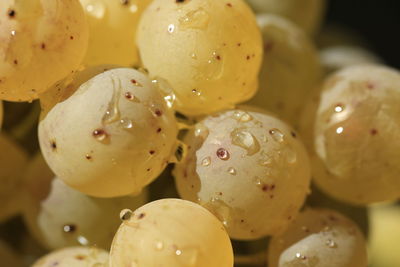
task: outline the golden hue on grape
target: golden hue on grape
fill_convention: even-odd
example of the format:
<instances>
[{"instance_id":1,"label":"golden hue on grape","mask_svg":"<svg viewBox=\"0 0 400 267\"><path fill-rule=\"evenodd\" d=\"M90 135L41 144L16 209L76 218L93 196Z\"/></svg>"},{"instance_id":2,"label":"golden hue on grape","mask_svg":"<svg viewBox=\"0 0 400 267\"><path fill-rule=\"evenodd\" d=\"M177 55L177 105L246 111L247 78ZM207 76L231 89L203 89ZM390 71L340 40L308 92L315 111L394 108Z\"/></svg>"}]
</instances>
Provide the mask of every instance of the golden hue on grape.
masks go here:
<instances>
[{"instance_id":1,"label":"golden hue on grape","mask_svg":"<svg viewBox=\"0 0 400 267\"><path fill-rule=\"evenodd\" d=\"M70 247L54 251L44 256L35 262L31 267L46 267L50 266L65 267L108 267L108 260L109 256L107 251L94 247L85 247Z\"/></svg>"},{"instance_id":2,"label":"golden hue on grape","mask_svg":"<svg viewBox=\"0 0 400 267\"><path fill-rule=\"evenodd\" d=\"M154 180L163 170L171 159L176 148L178 127L173 112L167 105L156 86L142 73L133 69L113 69L100 74L82 84L77 91L64 101L58 103L44 116L39 124L39 139L42 152L47 162L56 175L68 185L81 192L96 197L116 197L140 192L142 188Z\"/></svg>"},{"instance_id":3,"label":"golden hue on grape","mask_svg":"<svg viewBox=\"0 0 400 267\"><path fill-rule=\"evenodd\" d=\"M230 240L222 224L209 211L198 205L188 201L177 199L163 199L149 203L133 212L128 210L121 212L122 223L114 238L110 254L110 267L131 266L144 266L148 267L165 266L184 267L188 266L197 267L233 267L233 253Z\"/></svg>"},{"instance_id":4,"label":"golden hue on grape","mask_svg":"<svg viewBox=\"0 0 400 267\"><path fill-rule=\"evenodd\" d=\"M350 67L336 73L327 78L319 97L315 98L303 116L301 131L306 137L306 142L310 147L313 176L316 184L328 194L340 200L356 204L367 204L382 201L399 199L400 191L400 181L397 176L400 171L400 144L398 140L400 128L397 122L400 115L400 73L396 70L381 66L367 65Z\"/></svg>"},{"instance_id":5,"label":"golden hue on grape","mask_svg":"<svg viewBox=\"0 0 400 267\"><path fill-rule=\"evenodd\" d=\"M272 111L281 118L296 126L304 103L312 90L320 80L321 70L318 54L314 46L308 36L306 36L302 30L292 23L284 18L274 15L265 14L257 16L258 23L263 35L264 43L264 60L259 77L260 85L258 92L248 103Z\"/></svg>"},{"instance_id":6,"label":"golden hue on grape","mask_svg":"<svg viewBox=\"0 0 400 267\"><path fill-rule=\"evenodd\" d=\"M339 213L330 210L318 209L307 209L294 220L285 233L273 237L269 245L268 260L270 267L298 267L302 266L317 267L363 267L367 266L367 255L366 242L361 232L356 224Z\"/></svg>"},{"instance_id":7,"label":"golden hue on grape","mask_svg":"<svg viewBox=\"0 0 400 267\"><path fill-rule=\"evenodd\" d=\"M85 54L88 40L88 29L82 8L78 0L1 0L0 5L1 14L0 19L0 59L0 99L12 101L31 101L35 99L52 85L65 77L79 66Z\"/></svg>"},{"instance_id":8,"label":"golden hue on grape","mask_svg":"<svg viewBox=\"0 0 400 267\"><path fill-rule=\"evenodd\" d=\"M138 31L138 46L143 64L149 71L150 75L163 78L172 86L176 99L176 110L188 115L196 115L205 114L232 107L237 103L245 101L252 97L256 91L258 86L257 78L262 58L262 39L253 14L249 7L241 0L224 1L206 0L176 1L155 0L142 15Z\"/></svg>"},{"instance_id":9,"label":"golden hue on grape","mask_svg":"<svg viewBox=\"0 0 400 267\"><path fill-rule=\"evenodd\" d=\"M123 66L130 67L139 64L139 57L136 45L136 31L140 16L151 0L79 0L83 6L88 19L90 35L88 49L86 56L83 63L88 65L109 64L117 64Z\"/></svg>"},{"instance_id":10,"label":"golden hue on grape","mask_svg":"<svg viewBox=\"0 0 400 267\"><path fill-rule=\"evenodd\" d=\"M316 33L319 29L322 21L325 9L326 1L324 0L246 0L252 6L256 13L266 13L279 15L288 19L292 21L298 25L306 32L311 35Z\"/></svg>"},{"instance_id":11,"label":"golden hue on grape","mask_svg":"<svg viewBox=\"0 0 400 267\"><path fill-rule=\"evenodd\" d=\"M176 164L174 171L178 192L182 198L201 204L208 209L224 223L231 238L245 240L256 239L283 231L298 212L303 203L309 189L310 171L308 157L304 148L295 132L285 123L268 113L250 108L231 110L209 116L198 123L184 138L184 142L188 147L187 155L180 163Z\"/></svg>"}]
</instances>

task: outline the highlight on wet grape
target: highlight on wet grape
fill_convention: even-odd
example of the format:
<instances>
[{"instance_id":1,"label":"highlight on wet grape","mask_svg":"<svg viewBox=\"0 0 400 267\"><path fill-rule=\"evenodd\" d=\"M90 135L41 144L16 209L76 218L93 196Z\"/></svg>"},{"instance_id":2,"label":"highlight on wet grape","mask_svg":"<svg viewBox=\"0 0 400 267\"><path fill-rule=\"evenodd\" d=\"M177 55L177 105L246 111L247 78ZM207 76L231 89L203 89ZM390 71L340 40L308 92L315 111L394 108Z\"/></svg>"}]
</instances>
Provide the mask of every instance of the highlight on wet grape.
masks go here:
<instances>
[{"instance_id":1,"label":"highlight on wet grape","mask_svg":"<svg viewBox=\"0 0 400 267\"><path fill-rule=\"evenodd\" d=\"M321 68L319 58L316 49L309 38L300 28L291 22L279 16L268 14L257 15L257 20L263 36L264 46L264 58L259 77L259 89L255 96L248 103L268 110L273 112L286 121L296 126L300 114L304 104L310 93L320 82Z\"/></svg>"},{"instance_id":2,"label":"highlight on wet grape","mask_svg":"<svg viewBox=\"0 0 400 267\"><path fill-rule=\"evenodd\" d=\"M35 262L31 267L46 267L50 266L65 267L86 267L90 266L97 267L108 267L108 260L109 256L107 251L94 247L87 247L81 246L79 247L69 247L54 251L44 256Z\"/></svg>"},{"instance_id":3,"label":"highlight on wet grape","mask_svg":"<svg viewBox=\"0 0 400 267\"><path fill-rule=\"evenodd\" d=\"M88 40L88 28L83 10L78 0L23 0L19 1L11 0L2 0L0 4L0 23L1 27L0 34L0 58L0 99L12 101L31 101L39 97L38 95L79 67L86 51Z\"/></svg>"},{"instance_id":4,"label":"highlight on wet grape","mask_svg":"<svg viewBox=\"0 0 400 267\"><path fill-rule=\"evenodd\" d=\"M114 238L110 254L110 267L129 266L144 266L153 267L162 265L179 267L190 266L229 267L233 266L233 254L231 242L221 222L203 207L191 202L179 199L162 199L147 204L134 211L124 209L121 213L122 223Z\"/></svg>"},{"instance_id":5,"label":"highlight on wet grape","mask_svg":"<svg viewBox=\"0 0 400 267\"><path fill-rule=\"evenodd\" d=\"M83 193L97 197L115 197L138 193L158 176L173 158L177 143L176 137L178 129L176 120L173 112L168 106L157 87L149 78L142 73L133 69L125 69L121 68L107 71L98 75L82 84L77 91L65 100L58 103L43 117L39 124L39 141L44 157L56 176L63 180L66 184Z\"/></svg>"},{"instance_id":6,"label":"highlight on wet grape","mask_svg":"<svg viewBox=\"0 0 400 267\"><path fill-rule=\"evenodd\" d=\"M356 224L344 216L332 210L320 209L306 209L294 220L285 233L273 237L270 243L268 251L268 261L270 267L312 266L315 267L363 267L367 266L367 245L364 237Z\"/></svg>"},{"instance_id":7,"label":"highlight on wet grape","mask_svg":"<svg viewBox=\"0 0 400 267\"><path fill-rule=\"evenodd\" d=\"M297 214L304 201L309 189L310 177L310 171L307 153L298 136L289 126L269 113L248 108L225 111L209 116L198 122L195 126L185 137L183 141L188 147L187 156L175 166L174 174L178 191L182 198L201 204L219 218L224 224L231 238L243 240L249 240L256 239L283 231Z\"/></svg>"},{"instance_id":8,"label":"highlight on wet grape","mask_svg":"<svg viewBox=\"0 0 400 267\"><path fill-rule=\"evenodd\" d=\"M138 65L140 60L136 46L136 31L141 14L152 0L80 0L86 14L89 25L89 29L90 35L88 49L83 63L89 65L108 64L115 64L127 67Z\"/></svg>"},{"instance_id":9,"label":"highlight on wet grape","mask_svg":"<svg viewBox=\"0 0 400 267\"><path fill-rule=\"evenodd\" d=\"M258 85L257 78L262 59L262 39L254 15L243 0L220 1L208 0L174 1L154 0L142 15L139 26L137 40L141 58L144 66L149 72L151 76L164 78L171 85L175 99L175 108L180 112L187 115L199 115L233 107L233 105L250 99L256 92ZM162 43L162 49L159 48Z\"/></svg>"},{"instance_id":10,"label":"highlight on wet grape","mask_svg":"<svg viewBox=\"0 0 400 267\"><path fill-rule=\"evenodd\" d=\"M396 122L400 114L400 74L397 70L377 65L361 65L346 68L333 74L327 78L319 95L312 104L314 108L309 108L302 123L302 132L310 142L305 142L310 145L312 168L315 183L325 192L338 199L355 204L365 204L398 199L400 194L400 182L398 178L400 159L400 145L396 138L400 132L400 128Z\"/></svg>"},{"instance_id":11,"label":"highlight on wet grape","mask_svg":"<svg viewBox=\"0 0 400 267\"><path fill-rule=\"evenodd\" d=\"M325 9L326 1L324 0L301 0L303 1L295 0L247 0L247 1L256 13L264 13L275 14L286 18L292 21L298 25L306 32L311 35L316 33L319 29L322 21Z\"/></svg>"}]
</instances>

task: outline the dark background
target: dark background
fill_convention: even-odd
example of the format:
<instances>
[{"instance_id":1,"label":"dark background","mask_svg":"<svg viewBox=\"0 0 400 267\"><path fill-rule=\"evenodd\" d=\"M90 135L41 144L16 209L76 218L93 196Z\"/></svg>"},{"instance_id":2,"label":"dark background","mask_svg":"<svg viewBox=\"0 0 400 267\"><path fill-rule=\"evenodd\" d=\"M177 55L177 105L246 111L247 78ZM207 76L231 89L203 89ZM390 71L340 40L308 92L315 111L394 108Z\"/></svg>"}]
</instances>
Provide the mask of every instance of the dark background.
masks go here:
<instances>
[{"instance_id":1,"label":"dark background","mask_svg":"<svg viewBox=\"0 0 400 267\"><path fill-rule=\"evenodd\" d=\"M335 23L355 31L361 35L367 42L371 50L381 57L385 63L400 70L400 0L330 0L327 9L326 24Z\"/></svg>"}]
</instances>

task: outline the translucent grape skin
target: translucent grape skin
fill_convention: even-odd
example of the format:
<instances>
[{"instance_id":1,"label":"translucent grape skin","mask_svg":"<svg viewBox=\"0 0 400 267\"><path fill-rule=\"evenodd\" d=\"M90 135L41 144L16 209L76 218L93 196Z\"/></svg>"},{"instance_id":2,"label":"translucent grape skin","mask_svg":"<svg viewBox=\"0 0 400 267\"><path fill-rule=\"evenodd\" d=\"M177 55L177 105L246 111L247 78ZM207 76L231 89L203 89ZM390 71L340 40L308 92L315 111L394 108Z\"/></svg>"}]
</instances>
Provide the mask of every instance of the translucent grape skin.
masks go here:
<instances>
[{"instance_id":1,"label":"translucent grape skin","mask_svg":"<svg viewBox=\"0 0 400 267\"><path fill-rule=\"evenodd\" d=\"M24 150L15 143L3 132L0 136L0 185L0 201L1 205L0 212L0 222L3 222L11 217L21 213L21 198L22 200L21 191L23 178L23 174L28 160L28 156Z\"/></svg>"},{"instance_id":2,"label":"translucent grape skin","mask_svg":"<svg viewBox=\"0 0 400 267\"><path fill-rule=\"evenodd\" d=\"M220 110L233 107L234 104L248 100L255 94L258 86L257 78L262 58L262 39L253 13L243 0L222 1L206 0L174 1L154 0L143 14L139 26L137 39L141 58L144 66L149 70L150 75L163 78L169 82L176 97L175 108L182 113L188 115L196 115L207 114ZM158 48L162 43L162 49Z\"/></svg>"},{"instance_id":3,"label":"translucent grape skin","mask_svg":"<svg viewBox=\"0 0 400 267\"><path fill-rule=\"evenodd\" d=\"M262 14L257 16L258 24L262 32L264 41L264 59L259 77L259 89L255 96L248 103L268 110L273 112L286 121L290 122L292 125L297 126L299 117L304 103L315 86L320 82L321 76L321 67L317 51L308 36L296 25L282 17L269 14Z\"/></svg>"},{"instance_id":4,"label":"translucent grape skin","mask_svg":"<svg viewBox=\"0 0 400 267\"><path fill-rule=\"evenodd\" d=\"M0 17L0 37L1 41L0 46L0 91L0 99L11 101L31 101L37 98L39 94L45 91L53 84L62 79L79 66L86 51L88 40L88 28L82 7L78 0L24 0L20 1L10 0L1 0L0 8L3 12Z\"/></svg>"},{"instance_id":5,"label":"translucent grape skin","mask_svg":"<svg viewBox=\"0 0 400 267\"><path fill-rule=\"evenodd\" d=\"M164 266L223 267L233 267L233 253L230 240L222 224L209 211L194 203L179 199L163 199L149 203L133 212L125 210L121 212L122 223L114 238L110 254L110 267L129 266L144 266L149 267Z\"/></svg>"},{"instance_id":6,"label":"translucent grape skin","mask_svg":"<svg viewBox=\"0 0 400 267\"><path fill-rule=\"evenodd\" d=\"M24 206L24 219L29 230L42 245L50 249L56 249L69 246L82 245L94 245L101 248L109 249L113 237L120 223L118 216L120 211L125 208L130 208L134 209L146 203L148 194L146 189L138 197L128 197L104 199L90 197L75 190L67 186L59 179L55 178L42 157L38 155L28 168L27 177L25 182L26 190L26 202Z\"/></svg>"},{"instance_id":7,"label":"translucent grape skin","mask_svg":"<svg viewBox=\"0 0 400 267\"><path fill-rule=\"evenodd\" d=\"M129 67L139 64L139 58L136 46L136 30L141 14L151 1L149 0L111 1L107 0L79 0L83 6L88 19L90 35L88 48L86 56L83 63L87 65L110 64L114 64Z\"/></svg>"},{"instance_id":8,"label":"translucent grape skin","mask_svg":"<svg viewBox=\"0 0 400 267\"><path fill-rule=\"evenodd\" d=\"M301 27L304 31L310 35L314 34L319 30L323 17L325 9L326 1L324 0L301 0L303 1L295 0L247 0L247 1L256 13L265 13L274 14L285 17L289 19Z\"/></svg>"},{"instance_id":9,"label":"translucent grape skin","mask_svg":"<svg viewBox=\"0 0 400 267\"><path fill-rule=\"evenodd\" d=\"M325 267L363 267L367 266L367 255L366 242L361 232L356 224L342 215L332 210L316 209L306 209L294 220L285 233L272 238L269 246L268 257L270 267L293 267L302 266Z\"/></svg>"},{"instance_id":10,"label":"translucent grape skin","mask_svg":"<svg viewBox=\"0 0 400 267\"><path fill-rule=\"evenodd\" d=\"M54 251L44 256L35 262L32 267L46 267L50 266L65 267L86 267L90 266L97 267L108 267L108 260L109 256L107 251L94 247L82 247L70 247Z\"/></svg>"},{"instance_id":11,"label":"translucent grape skin","mask_svg":"<svg viewBox=\"0 0 400 267\"><path fill-rule=\"evenodd\" d=\"M115 197L138 193L161 173L172 157L177 144L176 138L178 130L177 123L173 112L167 105L159 91L143 73L132 69L113 69L100 74L82 84L78 90L67 99L55 105L42 119L39 124L39 139L42 152L47 162L56 175L70 186L83 193L97 197Z\"/></svg>"},{"instance_id":12,"label":"translucent grape skin","mask_svg":"<svg viewBox=\"0 0 400 267\"><path fill-rule=\"evenodd\" d=\"M333 197L346 202L360 205L383 201L388 201L398 199L400 192L400 182L398 177L400 162L400 149L398 138L400 131L397 121L400 114L400 73L396 70L387 67L375 65L366 65L349 67L333 74L327 78L320 93L304 112L300 130L305 137L311 154L312 170L315 183L324 191Z\"/></svg>"},{"instance_id":13,"label":"translucent grape skin","mask_svg":"<svg viewBox=\"0 0 400 267\"><path fill-rule=\"evenodd\" d=\"M286 124L269 113L248 108L221 112L207 117L198 123L184 138L184 142L188 147L187 155L181 162L176 165L173 173L178 191L182 198L199 203L208 209L224 223L231 238L243 240L256 239L283 231L298 212L303 203L309 189L310 173L308 158L306 151L296 134Z\"/></svg>"}]
</instances>

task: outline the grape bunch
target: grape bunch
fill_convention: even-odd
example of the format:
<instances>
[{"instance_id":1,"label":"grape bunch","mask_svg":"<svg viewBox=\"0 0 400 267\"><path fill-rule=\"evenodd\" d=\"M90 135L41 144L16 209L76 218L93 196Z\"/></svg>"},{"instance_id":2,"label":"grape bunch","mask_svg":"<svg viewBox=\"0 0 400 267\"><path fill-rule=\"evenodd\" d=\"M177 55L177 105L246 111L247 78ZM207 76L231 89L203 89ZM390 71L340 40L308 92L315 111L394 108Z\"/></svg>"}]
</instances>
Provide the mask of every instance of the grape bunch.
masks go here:
<instances>
[{"instance_id":1,"label":"grape bunch","mask_svg":"<svg viewBox=\"0 0 400 267\"><path fill-rule=\"evenodd\" d=\"M396 247L400 233L400 208L396 202L400 196L400 122L400 72L365 47L364 41L341 29L321 28L327 2L323 0L1 0L0 7L0 252L2 265L9 267L229 267L238 266L261 267L400 267Z\"/></svg>"}]
</instances>

